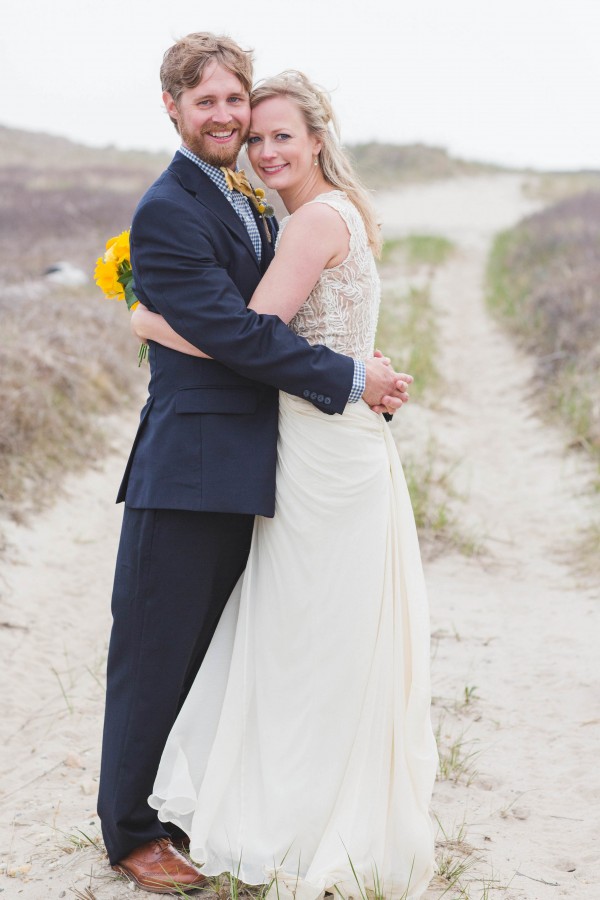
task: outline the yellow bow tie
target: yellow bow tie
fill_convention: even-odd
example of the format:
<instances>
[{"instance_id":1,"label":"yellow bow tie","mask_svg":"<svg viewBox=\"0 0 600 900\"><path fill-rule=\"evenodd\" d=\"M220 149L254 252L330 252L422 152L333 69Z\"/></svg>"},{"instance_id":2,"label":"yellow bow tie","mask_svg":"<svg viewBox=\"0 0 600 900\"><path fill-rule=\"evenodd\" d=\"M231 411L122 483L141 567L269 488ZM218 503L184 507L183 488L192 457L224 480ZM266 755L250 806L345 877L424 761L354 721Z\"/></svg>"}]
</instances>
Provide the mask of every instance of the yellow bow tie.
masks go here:
<instances>
[{"instance_id":1,"label":"yellow bow tie","mask_svg":"<svg viewBox=\"0 0 600 900\"><path fill-rule=\"evenodd\" d=\"M245 170L234 171L226 167L220 167L225 177L226 184L229 190L236 190L252 200L256 199L254 191L244 171Z\"/></svg>"}]
</instances>

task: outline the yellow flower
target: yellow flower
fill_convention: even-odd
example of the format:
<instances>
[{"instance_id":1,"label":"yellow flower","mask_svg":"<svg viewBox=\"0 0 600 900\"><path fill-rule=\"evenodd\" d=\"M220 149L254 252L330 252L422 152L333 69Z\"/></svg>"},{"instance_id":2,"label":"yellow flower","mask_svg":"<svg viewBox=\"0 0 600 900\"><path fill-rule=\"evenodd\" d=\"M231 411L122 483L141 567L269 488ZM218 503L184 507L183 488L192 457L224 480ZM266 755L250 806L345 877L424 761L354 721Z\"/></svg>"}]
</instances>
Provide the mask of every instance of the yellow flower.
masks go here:
<instances>
[{"instance_id":1,"label":"yellow flower","mask_svg":"<svg viewBox=\"0 0 600 900\"><path fill-rule=\"evenodd\" d=\"M124 300L131 311L139 305L133 289L133 274L130 259L130 251L129 230L107 240L104 255L97 260L93 278L108 299Z\"/></svg>"},{"instance_id":2,"label":"yellow flower","mask_svg":"<svg viewBox=\"0 0 600 900\"><path fill-rule=\"evenodd\" d=\"M106 257L99 257L97 261L94 273L94 280L108 299L125 300L124 288L118 281L119 274L118 269L118 265L112 260L106 260Z\"/></svg>"},{"instance_id":3,"label":"yellow flower","mask_svg":"<svg viewBox=\"0 0 600 900\"><path fill-rule=\"evenodd\" d=\"M125 260L130 261L130 253L129 230L128 230L108 240L106 246L106 252L104 255L105 260L113 259L117 265Z\"/></svg>"},{"instance_id":4,"label":"yellow flower","mask_svg":"<svg viewBox=\"0 0 600 900\"><path fill-rule=\"evenodd\" d=\"M254 189L255 196L260 200L262 200L265 196L265 192L264 190L260 188L255 188L257 189Z\"/></svg>"}]
</instances>

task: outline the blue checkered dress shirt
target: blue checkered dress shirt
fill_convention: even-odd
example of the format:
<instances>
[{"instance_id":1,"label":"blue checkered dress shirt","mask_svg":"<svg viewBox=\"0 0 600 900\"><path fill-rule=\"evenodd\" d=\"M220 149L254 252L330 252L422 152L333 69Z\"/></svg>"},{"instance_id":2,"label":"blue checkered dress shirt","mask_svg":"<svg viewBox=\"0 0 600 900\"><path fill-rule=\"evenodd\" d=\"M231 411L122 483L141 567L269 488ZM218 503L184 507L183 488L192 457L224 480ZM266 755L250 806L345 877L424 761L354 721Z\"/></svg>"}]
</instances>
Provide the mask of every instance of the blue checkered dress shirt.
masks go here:
<instances>
[{"instance_id":1,"label":"blue checkered dress shirt","mask_svg":"<svg viewBox=\"0 0 600 900\"><path fill-rule=\"evenodd\" d=\"M205 162L186 147L182 145L179 149L180 152L199 167L219 189L231 204L245 226L252 242L258 260L261 261L262 248L260 236L256 220L252 212L248 198L236 190L230 190L227 186L224 174L220 169Z\"/></svg>"},{"instance_id":2,"label":"blue checkered dress shirt","mask_svg":"<svg viewBox=\"0 0 600 900\"><path fill-rule=\"evenodd\" d=\"M207 163L183 145L179 148L179 152L199 167L219 189L231 204L246 227L250 237L258 259L260 262L262 249L257 223L252 213L248 199L237 191L231 191L227 186L223 172L218 168ZM354 403L361 399L366 385L366 367L364 361L354 359L354 371L353 382L348 401L350 403Z\"/></svg>"}]
</instances>

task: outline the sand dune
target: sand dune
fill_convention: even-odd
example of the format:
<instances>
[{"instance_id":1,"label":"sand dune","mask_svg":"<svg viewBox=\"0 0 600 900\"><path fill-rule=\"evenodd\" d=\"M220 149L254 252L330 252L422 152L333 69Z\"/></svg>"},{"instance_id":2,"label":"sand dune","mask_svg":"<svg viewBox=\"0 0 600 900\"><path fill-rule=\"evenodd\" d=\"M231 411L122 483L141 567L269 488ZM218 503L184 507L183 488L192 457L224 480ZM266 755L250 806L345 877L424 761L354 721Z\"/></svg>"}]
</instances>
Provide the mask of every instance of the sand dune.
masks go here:
<instances>
[{"instance_id":1,"label":"sand dune","mask_svg":"<svg viewBox=\"0 0 600 900\"><path fill-rule=\"evenodd\" d=\"M487 316L482 299L482 272L491 236L533 208L523 197L519 177L500 175L455 180L401 190L378 197L387 235L427 231L450 236L459 250L433 279L433 298L441 325L442 400L435 409L407 408L393 423L400 449L432 433L453 471L455 513L483 550L475 558L449 552L427 562L433 629L434 720L439 728L444 759L454 743L456 764L449 774L455 776L465 756L462 776L438 781L433 809L440 822L440 859L447 868L465 858L470 866L462 881L469 893L451 889L445 897L480 898L487 885L502 889L488 895L508 898L594 900L600 896L600 779L597 762L599 739L597 586L578 582L572 567L571 541L593 515L590 468L583 457L567 449L567 436L539 420L530 393L531 365ZM60 500L28 526L9 525L9 551L0 564L0 666L4 683L0 765L2 774L0 850L3 896L48 900L90 890L98 900L119 900L132 891L112 874L98 850L85 842L99 833L95 810L103 694L102 682L109 625L109 600L121 512L112 502L136 424L132 415L107 421L115 446L103 465L67 482ZM427 900L440 897L448 882L439 881L429 889Z\"/></svg>"}]
</instances>

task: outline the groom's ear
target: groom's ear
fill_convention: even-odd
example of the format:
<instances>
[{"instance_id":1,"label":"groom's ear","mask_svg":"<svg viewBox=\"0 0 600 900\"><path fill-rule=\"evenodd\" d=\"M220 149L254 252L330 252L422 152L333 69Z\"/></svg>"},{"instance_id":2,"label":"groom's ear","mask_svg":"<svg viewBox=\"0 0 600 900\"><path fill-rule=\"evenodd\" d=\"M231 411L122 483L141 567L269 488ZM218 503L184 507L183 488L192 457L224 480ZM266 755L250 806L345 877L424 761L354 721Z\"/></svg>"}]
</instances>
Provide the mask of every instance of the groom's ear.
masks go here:
<instances>
[{"instance_id":1,"label":"groom's ear","mask_svg":"<svg viewBox=\"0 0 600 900\"><path fill-rule=\"evenodd\" d=\"M162 95L162 99L168 114L172 122L177 126L178 121L179 117L179 113L175 102L172 96L169 91L164 91Z\"/></svg>"}]
</instances>

